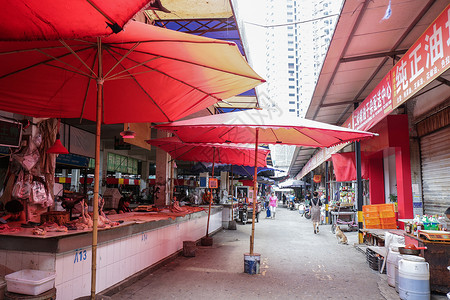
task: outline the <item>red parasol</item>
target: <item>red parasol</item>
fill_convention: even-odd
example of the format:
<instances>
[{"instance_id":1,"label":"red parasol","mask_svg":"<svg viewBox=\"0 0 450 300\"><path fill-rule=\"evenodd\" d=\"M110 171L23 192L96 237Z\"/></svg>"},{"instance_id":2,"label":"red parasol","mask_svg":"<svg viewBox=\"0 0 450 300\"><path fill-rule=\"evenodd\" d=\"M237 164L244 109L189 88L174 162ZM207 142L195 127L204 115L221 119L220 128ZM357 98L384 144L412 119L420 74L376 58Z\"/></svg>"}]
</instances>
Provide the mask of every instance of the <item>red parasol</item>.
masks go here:
<instances>
[{"instance_id":1,"label":"red parasol","mask_svg":"<svg viewBox=\"0 0 450 300\"><path fill-rule=\"evenodd\" d=\"M355 130L306 119L283 115L274 112L263 110L247 110L245 111L233 112L202 117L165 124L157 125L156 128L173 132L184 142L211 143L255 143L256 132L259 131L259 143L264 144L283 144L316 147L328 147L338 144L373 137L375 134L368 132Z\"/></svg>"},{"instance_id":2,"label":"red parasol","mask_svg":"<svg viewBox=\"0 0 450 300\"><path fill-rule=\"evenodd\" d=\"M168 138L164 138L148 140L147 143L160 148L168 153L175 160L203 162L210 162L222 164L226 164L252 166L254 165L255 155L254 148L244 147L244 145L235 146L237 145L210 144L188 143L182 142L178 137L169 137ZM258 167L267 167L266 159L270 151L271 150L259 148L258 151Z\"/></svg>"},{"instance_id":3,"label":"red parasol","mask_svg":"<svg viewBox=\"0 0 450 300\"><path fill-rule=\"evenodd\" d=\"M136 13L145 8L155 1L145 0L60 0L56 1L52 0L29 0L25 1L3 1L0 13L0 40L19 40L26 41L67 39L76 38L83 38L89 36L103 36L119 32L123 27Z\"/></svg>"},{"instance_id":4,"label":"red parasol","mask_svg":"<svg viewBox=\"0 0 450 300\"><path fill-rule=\"evenodd\" d=\"M246 91L264 81L249 67L234 43L181 33L136 22L130 22L123 32L104 38L88 38L81 40L39 41L23 42L0 42L0 99L0 110L36 117L75 118L85 118L96 122L96 139L93 214L92 276L91 297L95 297L95 290L99 178L100 146L101 123L159 122L176 120L205 108L219 101Z\"/></svg>"},{"instance_id":5,"label":"red parasol","mask_svg":"<svg viewBox=\"0 0 450 300\"><path fill-rule=\"evenodd\" d=\"M220 114L163 124L155 126L159 129L169 131L175 133L183 142L193 142L200 143L204 142L215 143L255 143L257 148L258 143L271 144L285 144L302 146L323 147L328 147L338 144L368 138L377 135L369 132L358 131L315 121L282 115L273 112L262 110L248 110L243 111ZM257 168L255 167L254 178L253 211L256 211L257 187ZM250 255L253 255L255 218L255 213L253 216L252 233L250 243Z\"/></svg>"},{"instance_id":6,"label":"red parasol","mask_svg":"<svg viewBox=\"0 0 450 300\"><path fill-rule=\"evenodd\" d=\"M0 99L0 110L38 117L73 118L97 119L97 94L96 84L103 87L102 121L107 124L133 122L166 122L176 120L210 106L219 101L249 90L263 81L247 64L234 43L187 34L132 21L123 32L98 40L92 38L81 40L21 42L0 42Z\"/></svg>"},{"instance_id":7,"label":"red parasol","mask_svg":"<svg viewBox=\"0 0 450 300\"><path fill-rule=\"evenodd\" d=\"M216 163L238 165L254 165L257 160L257 167L267 167L266 160L270 150L266 149L258 149L255 157L255 149L241 145L206 144L190 143L184 143L176 137L169 137L167 138L163 138L150 140L146 141L150 144L158 147L169 153L174 160L179 160L203 162L212 162L212 176L214 176L214 164ZM208 238L209 230L209 224L212 200L213 199L209 199L209 205L206 234Z\"/></svg>"}]
</instances>

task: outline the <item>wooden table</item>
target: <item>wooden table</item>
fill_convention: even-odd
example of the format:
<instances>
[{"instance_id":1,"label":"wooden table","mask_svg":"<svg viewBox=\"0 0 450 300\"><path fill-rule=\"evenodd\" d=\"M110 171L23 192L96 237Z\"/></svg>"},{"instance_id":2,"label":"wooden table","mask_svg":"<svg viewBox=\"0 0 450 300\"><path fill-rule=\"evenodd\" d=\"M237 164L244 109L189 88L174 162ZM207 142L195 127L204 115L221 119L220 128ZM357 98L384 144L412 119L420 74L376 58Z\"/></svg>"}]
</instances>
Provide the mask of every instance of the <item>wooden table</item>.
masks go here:
<instances>
[{"instance_id":1,"label":"wooden table","mask_svg":"<svg viewBox=\"0 0 450 300\"><path fill-rule=\"evenodd\" d=\"M398 235L402 236L404 235L404 231L403 230L393 229L362 229L360 230L364 235L364 243L377 246L384 246L385 235L387 231L388 232Z\"/></svg>"}]
</instances>

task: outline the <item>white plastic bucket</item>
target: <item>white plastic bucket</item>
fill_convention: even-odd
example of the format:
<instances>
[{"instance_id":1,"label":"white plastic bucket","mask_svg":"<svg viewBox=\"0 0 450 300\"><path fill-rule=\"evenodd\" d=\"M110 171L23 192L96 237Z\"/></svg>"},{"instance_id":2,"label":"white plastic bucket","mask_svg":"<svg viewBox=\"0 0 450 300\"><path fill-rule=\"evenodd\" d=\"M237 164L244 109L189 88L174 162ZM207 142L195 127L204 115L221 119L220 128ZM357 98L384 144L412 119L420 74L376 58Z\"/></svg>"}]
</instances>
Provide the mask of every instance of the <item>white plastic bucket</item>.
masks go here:
<instances>
[{"instance_id":1,"label":"white plastic bucket","mask_svg":"<svg viewBox=\"0 0 450 300\"><path fill-rule=\"evenodd\" d=\"M397 247L391 247L387 257L387 264L386 268L387 274L387 280L389 285L393 287L395 287L396 279L396 270L398 262L398 257L400 254Z\"/></svg>"},{"instance_id":2,"label":"white plastic bucket","mask_svg":"<svg viewBox=\"0 0 450 300\"><path fill-rule=\"evenodd\" d=\"M395 289L397 293L399 292L398 287L399 270L398 269L398 262L402 259L403 255L399 254L398 256L397 254L397 260L395 264Z\"/></svg>"},{"instance_id":3,"label":"white plastic bucket","mask_svg":"<svg viewBox=\"0 0 450 300\"><path fill-rule=\"evenodd\" d=\"M430 300L429 265L424 258L416 256L408 255L403 255L402 259L398 263L398 273L399 271L398 285L399 295L402 300Z\"/></svg>"}]
</instances>

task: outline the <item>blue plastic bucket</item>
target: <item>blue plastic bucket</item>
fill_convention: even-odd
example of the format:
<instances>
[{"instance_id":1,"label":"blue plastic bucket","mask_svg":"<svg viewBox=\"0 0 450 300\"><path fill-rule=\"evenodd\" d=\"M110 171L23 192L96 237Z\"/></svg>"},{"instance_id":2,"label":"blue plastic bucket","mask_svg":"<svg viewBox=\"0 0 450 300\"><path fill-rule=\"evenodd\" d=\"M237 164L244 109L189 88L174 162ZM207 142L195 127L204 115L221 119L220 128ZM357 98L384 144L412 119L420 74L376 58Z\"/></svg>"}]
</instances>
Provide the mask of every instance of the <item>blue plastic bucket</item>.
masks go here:
<instances>
[{"instance_id":1,"label":"blue plastic bucket","mask_svg":"<svg viewBox=\"0 0 450 300\"><path fill-rule=\"evenodd\" d=\"M255 253L251 255L249 253L245 253L247 254L244 254L244 273L251 274L251 275L260 273L260 259L261 255L256 253Z\"/></svg>"}]
</instances>

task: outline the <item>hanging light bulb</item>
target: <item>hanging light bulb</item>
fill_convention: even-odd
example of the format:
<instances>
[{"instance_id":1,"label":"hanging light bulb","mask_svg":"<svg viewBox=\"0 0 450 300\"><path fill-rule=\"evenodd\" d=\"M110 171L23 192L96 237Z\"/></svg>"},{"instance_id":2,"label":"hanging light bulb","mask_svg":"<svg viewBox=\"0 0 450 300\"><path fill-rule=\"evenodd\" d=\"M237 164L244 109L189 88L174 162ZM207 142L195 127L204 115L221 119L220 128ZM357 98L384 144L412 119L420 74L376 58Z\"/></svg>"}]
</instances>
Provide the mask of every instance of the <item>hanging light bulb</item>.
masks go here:
<instances>
[{"instance_id":1,"label":"hanging light bulb","mask_svg":"<svg viewBox=\"0 0 450 300\"><path fill-rule=\"evenodd\" d=\"M58 119L57 131L56 138L54 145L47 149L47 153L58 154L68 154L69 152L62 144L62 143L60 140L60 135L59 131L60 125L60 119Z\"/></svg>"},{"instance_id":2,"label":"hanging light bulb","mask_svg":"<svg viewBox=\"0 0 450 300\"><path fill-rule=\"evenodd\" d=\"M135 138L136 133L134 131L130 130L129 123L128 124L127 130L120 132L120 134L124 139Z\"/></svg>"}]
</instances>

